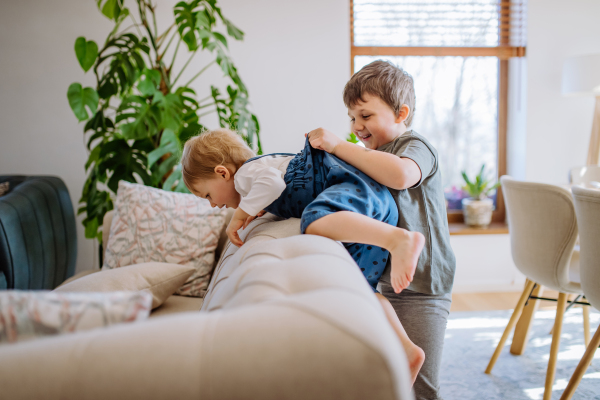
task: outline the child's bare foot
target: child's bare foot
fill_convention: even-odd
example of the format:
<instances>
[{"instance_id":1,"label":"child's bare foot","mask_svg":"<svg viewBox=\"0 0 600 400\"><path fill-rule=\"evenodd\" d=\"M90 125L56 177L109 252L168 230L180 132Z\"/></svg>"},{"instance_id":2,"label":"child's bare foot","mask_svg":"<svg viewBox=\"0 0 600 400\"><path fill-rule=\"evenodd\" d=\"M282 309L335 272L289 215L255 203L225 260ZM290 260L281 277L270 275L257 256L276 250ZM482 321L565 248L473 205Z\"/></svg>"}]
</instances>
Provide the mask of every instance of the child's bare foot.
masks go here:
<instances>
[{"instance_id":1,"label":"child's bare foot","mask_svg":"<svg viewBox=\"0 0 600 400\"><path fill-rule=\"evenodd\" d=\"M411 381L413 385L423 364L425 360L425 354L423 350L419 347L413 344L410 346L406 346L405 349L410 371L411 375Z\"/></svg>"},{"instance_id":2,"label":"child's bare foot","mask_svg":"<svg viewBox=\"0 0 600 400\"><path fill-rule=\"evenodd\" d=\"M418 232L412 232L401 229L397 229L391 245L389 249L391 257L391 281L393 289L397 293L409 286L413 278L419 257L425 242L424 236Z\"/></svg>"}]
</instances>

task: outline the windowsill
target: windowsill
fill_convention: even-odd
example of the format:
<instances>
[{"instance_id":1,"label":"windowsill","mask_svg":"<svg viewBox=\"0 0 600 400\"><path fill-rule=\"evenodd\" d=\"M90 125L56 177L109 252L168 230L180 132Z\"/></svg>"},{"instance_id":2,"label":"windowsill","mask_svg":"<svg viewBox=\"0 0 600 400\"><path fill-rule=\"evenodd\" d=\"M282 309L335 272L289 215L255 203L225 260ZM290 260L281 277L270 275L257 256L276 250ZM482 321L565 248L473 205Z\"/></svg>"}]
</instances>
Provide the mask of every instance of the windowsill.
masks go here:
<instances>
[{"instance_id":1,"label":"windowsill","mask_svg":"<svg viewBox=\"0 0 600 400\"><path fill-rule=\"evenodd\" d=\"M493 222L486 228L475 228L467 226L463 223L458 223L454 222L449 224L450 235L471 235L494 234L507 234L509 233L507 224L502 222Z\"/></svg>"}]
</instances>

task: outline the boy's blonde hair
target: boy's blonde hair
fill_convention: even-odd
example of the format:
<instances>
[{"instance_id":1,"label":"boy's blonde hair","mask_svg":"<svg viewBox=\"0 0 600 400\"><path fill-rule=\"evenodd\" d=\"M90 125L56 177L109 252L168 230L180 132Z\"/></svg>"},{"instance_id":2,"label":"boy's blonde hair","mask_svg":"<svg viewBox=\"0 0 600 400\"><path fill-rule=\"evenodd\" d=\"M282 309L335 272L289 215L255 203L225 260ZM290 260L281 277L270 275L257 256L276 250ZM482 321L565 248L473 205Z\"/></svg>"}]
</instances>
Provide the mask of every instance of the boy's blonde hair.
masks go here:
<instances>
[{"instance_id":1,"label":"boy's blonde hair","mask_svg":"<svg viewBox=\"0 0 600 400\"><path fill-rule=\"evenodd\" d=\"M249 159L255 156L254 152L247 145L239 135L228 129L222 128L218 129L206 131L189 139L185 143L181 160L182 170L182 174L185 185L191 190L192 185L201 180L213 179L215 176L215 167L222 165L228 168L233 167L237 170ZM229 171L233 173L236 171Z\"/></svg>"},{"instance_id":2,"label":"boy's blonde hair","mask_svg":"<svg viewBox=\"0 0 600 400\"><path fill-rule=\"evenodd\" d=\"M366 94L377 96L383 101L388 104L397 116L402 105L406 104L410 109L408 117L404 122L407 127L411 125L415 110L415 95L413 78L401 68L397 67L390 62L378 60L369 64L353 75L344 88L343 99L347 108L351 108L360 102L364 102L363 96Z\"/></svg>"}]
</instances>

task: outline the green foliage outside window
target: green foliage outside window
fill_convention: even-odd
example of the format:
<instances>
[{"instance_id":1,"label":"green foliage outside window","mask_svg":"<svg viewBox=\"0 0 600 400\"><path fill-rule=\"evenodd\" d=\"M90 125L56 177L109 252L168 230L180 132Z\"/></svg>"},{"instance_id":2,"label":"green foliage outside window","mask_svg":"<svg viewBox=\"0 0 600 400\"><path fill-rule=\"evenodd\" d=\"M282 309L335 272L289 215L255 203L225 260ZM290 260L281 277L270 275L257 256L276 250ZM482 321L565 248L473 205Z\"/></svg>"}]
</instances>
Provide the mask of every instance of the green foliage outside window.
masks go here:
<instances>
[{"instance_id":1,"label":"green foliage outside window","mask_svg":"<svg viewBox=\"0 0 600 400\"><path fill-rule=\"evenodd\" d=\"M173 23L164 31L158 32L155 12L157 7L152 0L134 0L136 17L125 5L125 0L96 0L100 12L115 23L101 48L93 41L80 37L75 42L75 54L84 72L92 70L96 78L96 87L83 87L78 83L71 84L67 92L68 101L77 119L85 124L84 131L89 157L85 165L87 176L80 201L79 214L85 213L84 225L86 237L102 240L101 228L104 215L113 208L111 193L116 193L119 181L140 182L146 185L173 191L188 192L182 180L179 162L183 143L204 129L201 120L207 114L216 113L221 127L229 127L237 131L252 149L262 154L258 119L249 109L248 92L228 54L228 37L241 41L245 34L224 17L215 0L201 0L181 1L173 8ZM199 99L197 93L189 86L212 65L220 67L229 83L225 94L212 85L210 93ZM211 59L186 82L180 82L181 75L191 64L194 56L200 52ZM187 52L187 61L178 71L172 70L178 55L183 56L181 50Z\"/></svg>"}]
</instances>

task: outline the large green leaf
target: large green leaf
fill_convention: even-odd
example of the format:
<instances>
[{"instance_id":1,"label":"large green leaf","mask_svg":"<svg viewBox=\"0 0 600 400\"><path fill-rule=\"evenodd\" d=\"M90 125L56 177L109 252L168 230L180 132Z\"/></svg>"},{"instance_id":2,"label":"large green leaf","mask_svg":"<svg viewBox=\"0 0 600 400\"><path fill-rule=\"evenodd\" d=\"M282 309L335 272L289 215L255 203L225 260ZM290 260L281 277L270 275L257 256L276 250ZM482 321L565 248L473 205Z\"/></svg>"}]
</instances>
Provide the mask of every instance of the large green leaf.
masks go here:
<instances>
[{"instance_id":1,"label":"large green leaf","mask_svg":"<svg viewBox=\"0 0 600 400\"><path fill-rule=\"evenodd\" d=\"M173 156L178 159L180 155L180 146L179 140L177 136L173 131L169 129L165 129L162 134L160 143L159 147L149 153L148 154L148 168L150 168L160 159L165 155L169 154Z\"/></svg>"},{"instance_id":2,"label":"large green leaf","mask_svg":"<svg viewBox=\"0 0 600 400\"><path fill-rule=\"evenodd\" d=\"M98 7L105 16L110 19L117 21L122 9L123 4L123 0L97 0Z\"/></svg>"},{"instance_id":3,"label":"large green leaf","mask_svg":"<svg viewBox=\"0 0 600 400\"><path fill-rule=\"evenodd\" d=\"M93 41L88 41L83 37L77 37L75 44L75 50L76 56L83 70L86 72L93 66L97 58L98 54L98 48L97 44Z\"/></svg>"},{"instance_id":4,"label":"large green leaf","mask_svg":"<svg viewBox=\"0 0 600 400\"><path fill-rule=\"evenodd\" d=\"M171 93L166 95L162 99L158 104L160 108L161 112L161 127L177 132L181 129L182 121L182 112L183 106L181 98L176 94Z\"/></svg>"},{"instance_id":5,"label":"large green leaf","mask_svg":"<svg viewBox=\"0 0 600 400\"><path fill-rule=\"evenodd\" d=\"M199 0L195 0L188 3L182 1L176 4L174 9L175 21L177 25L177 28L181 38L186 44L189 50L193 51L198 49L197 35L196 31L197 27L197 12L196 8L199 4Z\"/></svg>"},{"instance_id":6,"label":"large green leaf","mask_svg":"<svg viewBox=\"0 0 600 400\"><path fill-rule=\"evenodd\" d=\"M77 83L74 83L69 86L67 94L69 105L80 122L86 120L90 117L85 107L87 106L92 116L95 114L98 107L98 103L99 99L98 94L93 88L82 88L81 84Z\"/></svg>"},{"instance_id":7,"label":"large green leaf","mask_svg":"<svg viewBox=\"0 0 600 400\"><path fill-rule=\"evenodd\" d=\"M145 96L152 96L158 90L161 80L161 74L159 71L155 70L144 69L141 74L140 79L138 82L137 87L141 94Z\"/></svg>"},{"instance_id":8,"label":"large green leaf","mask_svg":"<svg viewBox=\"0 0 600 400\"><path fill-rule=\"evenodd\" d=\"M123 100L117 112L115 121L118 125L120 123L119 127L125 139L142 139L150 137L156 134L161 123L161 115L159 107L155 104L149 104L142 96L130 96Z\"/></svg>"},{"instance_id":9,"label":"large green leaf","mask_svg":"<svg viewBox=\"0 0 600 400\"><path fill-rule=\"evenodd\" d=\"M108 67L105 73L99 78L98 91L101 98L107 99L116 94L128 94L130 89L139 77L141 72L146 68L146 63L141 54L149 55L149 46L146 38L140 39L132 33L127 33L108 41L98 59L96 70L104 63L108 63Z\"/></svg>"}]
</instances>

